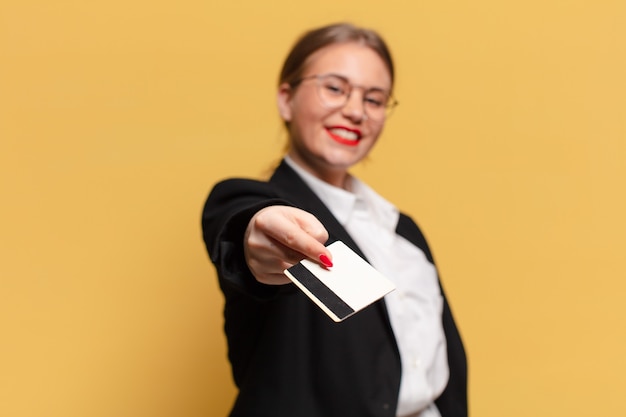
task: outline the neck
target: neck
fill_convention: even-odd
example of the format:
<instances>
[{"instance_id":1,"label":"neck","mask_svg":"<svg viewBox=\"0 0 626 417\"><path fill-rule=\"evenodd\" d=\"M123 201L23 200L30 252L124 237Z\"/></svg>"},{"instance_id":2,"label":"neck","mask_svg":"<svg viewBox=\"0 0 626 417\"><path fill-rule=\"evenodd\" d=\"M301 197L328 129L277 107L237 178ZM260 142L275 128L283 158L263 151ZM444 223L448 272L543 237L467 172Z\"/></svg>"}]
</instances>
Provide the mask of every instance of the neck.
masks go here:
<instances>
[{"instance_id":1,"label":"neck","mask_svg":"<svg viewBox=\"0 0 626 417\"><path fill-rule=\"evenodd\" d=\"M343 168L332 168L326 167L321 164L315 164L309 163L290 151L288 154L292 161L296 163L301 168L317 178L333 186L349 191L351 190L351 177L347 170Z\"/></svg>"}]
</instances>

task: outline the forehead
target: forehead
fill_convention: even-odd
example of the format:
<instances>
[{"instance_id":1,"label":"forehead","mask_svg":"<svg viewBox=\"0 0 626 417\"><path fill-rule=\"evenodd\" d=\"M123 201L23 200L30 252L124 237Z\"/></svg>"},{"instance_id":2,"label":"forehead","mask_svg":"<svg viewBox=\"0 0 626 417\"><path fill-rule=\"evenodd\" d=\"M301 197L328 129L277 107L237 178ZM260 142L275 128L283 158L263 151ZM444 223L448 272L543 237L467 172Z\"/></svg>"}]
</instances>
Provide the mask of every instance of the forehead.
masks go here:
<instances>
[{"instance_id":1,"label":"forehead","mask_svg":"<svg viewBox=\"0 0 626 417\"><path fill-rule=\"evenodd\" d=\"M309 75L326 74L331 73L343 76L353 83L365 86L387 89L391 89L391 77L388 69L382 58L373 50L369 47L355 42L345 43L333 44L320 49L310 56L306 64L305 75Z\"/></svg>"}]
</instances>

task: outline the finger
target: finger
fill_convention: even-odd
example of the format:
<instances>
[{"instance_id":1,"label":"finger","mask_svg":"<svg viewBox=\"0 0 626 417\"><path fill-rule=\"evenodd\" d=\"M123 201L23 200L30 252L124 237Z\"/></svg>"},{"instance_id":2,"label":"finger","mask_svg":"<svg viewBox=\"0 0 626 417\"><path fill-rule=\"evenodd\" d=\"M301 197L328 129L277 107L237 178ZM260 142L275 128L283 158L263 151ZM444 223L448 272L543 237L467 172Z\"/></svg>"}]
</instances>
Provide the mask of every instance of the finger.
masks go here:
<instances>
[{"instance_id":1,"label":"finger","mask_svg":"<svg viewBox=\"0 0 626 417\"><path fill-rule=\"evenodd\" d=\"M294 260L294 251L299 258L294 263L298 262L303 258L308 258L315 261L328 268L333 266L332 259L332 255L328 249L323 244L328 238L328 234L320 222L321 229L314 230L315 236L311 234L301 226L299 222L292 227L287 227L283 232L282 239L277 237L277 241L290 252L285 251L286 255L285 259ZM307 223L305 227L309 227L312 223ZM319 222L315 218L315 222Z\"/></svg>"},{"instance_id":2,"label":"finger","mask_svg":"<svg viewBox=\"0 0 626 417\"><path fill-rule=\"evenodd\" d=\"M274 239L270 237L266 237L270 243L271 252L268 251L267 255L272 258L281 261L280 271L287 269L300 261L307 256L296 250L293 248L289 247Z\"/></svg>"},{"instance_id":3,"label":"finger","mask_svg":"<svg viewBox=\"0 0 626 417\"><path fill-rule=\"evenodd\" d=\"M305 257L313 258L326 251L324 245L304 230L295 222L284 222L280 228L270 228L267 233L272 238L277 242L286 247L301 254Z\"/></svg>"},{"instance_id":4,"label":"finger","mask_svg":"<svg viewBox=\"0 0 626 417\"><path fill-rule=\"evenodd\" d=\"M307 234L315 239L322 244L328 241L328 232L322 223L316 217L311 214L303 211L301 216L296 217L296 220L300 226ZM320 263L324 267L329 268L333 266L333 256L328 249L324 246L321 253L310 252L304 254L308 257Z\"/></svg>"},{"instance_id":5,"label":"finger","mask_svg":"<svg viewBox=\"0 0 626 417\"><path fill-rule=\"evenodd\" d=\"M265 284L274 285L278 285L287 284L291 282L284 273L284 270L291 266L291 264L286 264L281 268L277 268L275 272L268 271L268 270L265 264L260 264L258 260L251 260L249 266L255 277L258 281ZM276 265L281 265L277 261Z\"/></svg>"},{"instance_id":6,"label":"finger","mask_svg":"<svg viewBox=\"0 0 626 417\"><path fill-rule=\"evenodd\" d=\"M326 229L320 221L316 217L309 213L304 211L299 212L294 218L295 222L299 225L301 229L321 243L325 243L328 239L329 235Z\"/></svg>"},{"instance_id":7,"label":"finger","mask_svg":"<svg viewBox=\"0 0 626 417\"><path fill-rule=\"evenodd\" d=\"M332 265L332 256L323 244L328 238L328 233L321 223L311 214L302 210L290 207L280 207L280 212L270 210L259 212L256 217L255 226L265 234L284 246L327 267Z\"/></svg>"},{"instance_id":8,"label":"finger","mask_svg":"<svg viewBox=\"0 0 626 417\"><path fill-rule=\"evenodd\" d=\"M328 232L321 222L314 216L308 212L302 211L294 220L298 223L302 230L322 244L328 241L329 236ZM328 268L333 266L332 259L332 255L325 246L316 246L323 251L319 253L312 251L308 253L304 253L307 257L319 262L323 266Z\"/></svg>"}]
</instances>

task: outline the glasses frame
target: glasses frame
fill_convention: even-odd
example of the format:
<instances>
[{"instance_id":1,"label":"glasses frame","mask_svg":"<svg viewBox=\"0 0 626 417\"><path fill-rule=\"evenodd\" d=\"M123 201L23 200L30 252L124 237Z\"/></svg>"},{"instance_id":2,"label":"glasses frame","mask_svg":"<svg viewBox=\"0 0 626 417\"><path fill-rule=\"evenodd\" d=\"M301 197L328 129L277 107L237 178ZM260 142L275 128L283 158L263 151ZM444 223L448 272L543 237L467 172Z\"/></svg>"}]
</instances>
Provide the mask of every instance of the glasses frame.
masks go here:
<instances>
[{"instance_id":1,"label":"glasses frame","mask_svg":"<svg viewBox=\"0 0 626 417\"><path fill-rule=\"evenodd\" d=\"M377 120L376 118L372 118L370 114L368 114L365 103L367 92L372 91L382 91L388 95L385 105L385 118L390 116L399 103L395 98L391 92L387 93L384 89L376 88L367 88L363 86L351 83L347 78L341 75L332 73L325 74L315 74L299 78L291 84L292 88L295 88L305 81L315 79L317 84L316 87L318 96L325 106L332 108L340 108L346 105L348 102L354 89L359 89L363 90L363 108L368 118L373 120ZM321 96L321 90L322 86L321 81L328 77L334 77L340 79L345 82L349 89L346 95L345 102L341 105L333 106L329 106L326 104Z\"/></svg>"}]
</instances>

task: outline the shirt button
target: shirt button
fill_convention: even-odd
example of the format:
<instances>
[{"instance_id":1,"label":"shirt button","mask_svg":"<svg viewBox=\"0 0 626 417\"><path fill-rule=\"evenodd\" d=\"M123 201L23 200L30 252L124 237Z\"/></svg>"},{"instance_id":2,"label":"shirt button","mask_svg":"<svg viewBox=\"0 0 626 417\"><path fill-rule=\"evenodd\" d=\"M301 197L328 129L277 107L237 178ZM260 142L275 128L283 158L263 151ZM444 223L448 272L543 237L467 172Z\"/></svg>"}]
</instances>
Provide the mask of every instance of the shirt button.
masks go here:
<instances>
[{"instance_id":1,"label":"shirt button","mask_svg":"<svg viewBox=\"0 0 626 417\"><path fill-rule=\"evenodd\" d=\"M419 368L421 365L421 360L418 358L414 358L412 361L412 367L415 368Z\"/></svg>"},{"instance_id":2,"label":"shirt button","mask_svg":"<svg viewBox=\"0 0 626 417\"><path fill-rule=\"evenodd\" d=\"M384 410L388 410L390 406L389 405L388 403L384 403L382 407L383 407Z\"/></svg>"}]
</instances>

